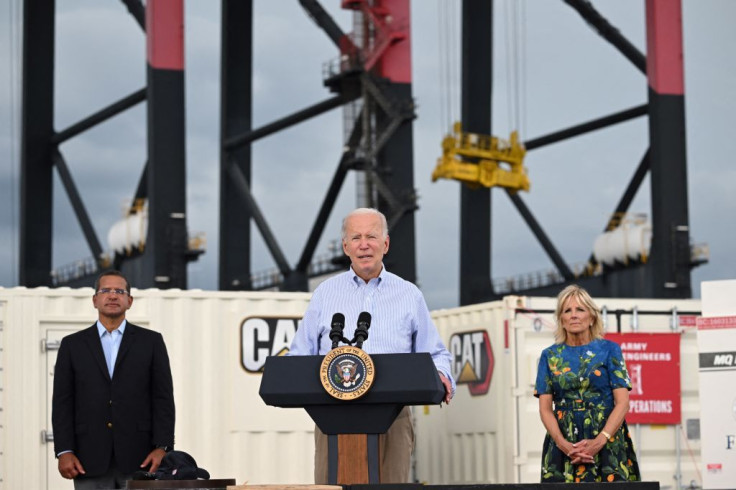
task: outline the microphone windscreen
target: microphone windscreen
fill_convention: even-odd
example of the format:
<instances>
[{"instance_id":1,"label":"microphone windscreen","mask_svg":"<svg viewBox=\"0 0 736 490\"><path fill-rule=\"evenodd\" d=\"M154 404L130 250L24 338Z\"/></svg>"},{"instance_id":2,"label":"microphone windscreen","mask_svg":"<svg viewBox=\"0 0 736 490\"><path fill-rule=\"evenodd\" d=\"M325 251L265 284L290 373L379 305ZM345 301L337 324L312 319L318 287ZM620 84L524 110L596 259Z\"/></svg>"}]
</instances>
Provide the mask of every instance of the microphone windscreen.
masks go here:
<instances>
[{"instance_id":1,"label":"microphone windscreen","mask_svg":"<svg viewBox=\"0 0 736 490\"><path fill-rule=\"evenodd\" d=\"M364 324L364 328L368 329L370 326L371 321L371 317L370 313L364 311L359 314L358 321L357 320L358 325Z\"/></svg>"},{"instance_id":2,"label":"microphone windscreen","mask_svg":"<svg viewBox=\"0 0 736 490\"><path fill-rule=\"evenodd\" d=\"M344 327L345 321L345 316L341 313L335 313L332 318L332 320L331 324L332 328L339 328L341 331Z\"/></svg>"}]
</instances>

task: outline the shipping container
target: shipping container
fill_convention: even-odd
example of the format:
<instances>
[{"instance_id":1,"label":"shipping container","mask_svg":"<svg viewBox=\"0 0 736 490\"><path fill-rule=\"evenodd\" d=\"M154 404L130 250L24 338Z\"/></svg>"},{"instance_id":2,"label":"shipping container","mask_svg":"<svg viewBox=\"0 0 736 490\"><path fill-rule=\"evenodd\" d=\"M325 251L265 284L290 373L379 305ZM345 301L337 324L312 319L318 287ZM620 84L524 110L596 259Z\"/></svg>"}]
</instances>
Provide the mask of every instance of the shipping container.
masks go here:
<instances>
[{"instance_id":1,"label":"shipping container","mask_svg":"<svg viewBox=\"0 0 736 490\"><path fill-rule=\"evenodd\" d=\"M267 355L278 353L288 346L311 295L304 293L210 292L195 290L134 290L134 303L127 316L130 322L162 332L170 355L176 406L176 448L188 452L215 478L235 478L237 483L311 483L313 479L313 423L302 410L288 410L265 406L258 394L261 376L258 372ZM10 490L25 488L57 490L73 488L73 484L59 475L53 451L51 420L51 401L55 360L60 341L65 335L92 325L97 316L92 304L93 289L0 288L0 479L0 488Z\"/></svg>"},{"instance_id":2,"label":"shipping container","mask_svg":"<svg viewBox=\"0 0 736 490\"><path fill-rule=\"evenodd\" d=\"M128 321L163 333L171 361L177 413L176 448L188 452L215 478L235 478L238 484L305 484L313 482L313 424L303 410L267 407L259 397L260 371L267 356L285 353L311 296L305 293L133 290L134 303L128 314ZM454 373L459 382L455 398L448 406L414 407L417 438L414 471L417 480L439 484L538 482L543 429L532 393L540 350L552 343L554 298L509 297L501 301L432 312L433 317L455 360ZM54 490L73 489L71 481L60 478L52 448L51 403L55 357L62 337L91 325L97 316L91 302L93 289L0 288L0 489L32 488ZM598 304L606 308L607 331L675 332L680 336L682 425L639 425L631 427L644 479L660 481L663 487L676 487L679 474L684 486L699 481L698 370L695 328L688 326L701 309L699 300L645 300L599 299Z\"/></svg>"},{"instance_id":3,"label":"shipping container","mask_svg":"<svg viewBox=\"0 0 736 490\"><path fill-rule=\"evenodd\" d=\"M453 373L458 382L456 394L449 406L418 407L414 410L418 445L415 452L415 473L419 480L434 484L535 483L540 481L542 447L545 431L538 413L538 401L533 395L539 357L544 348L554 343L556 298L521 297L509 296L499 301L433 312L433 317L454 358ZM674 334L679 338L680 362L666 378L680 381L681 416L677 424L631 424L630 428L644 481L659 481L663 488L678 488L700 483L699 469L700 459L698 383L698 360L695 319L700 313L700 300L600 299L595 302L603 309L606 332ZM661 410L659 405L639 403L638 409ZM666 379L646 379L646 385L653 387Z\"/></svg>"}]
</instances>

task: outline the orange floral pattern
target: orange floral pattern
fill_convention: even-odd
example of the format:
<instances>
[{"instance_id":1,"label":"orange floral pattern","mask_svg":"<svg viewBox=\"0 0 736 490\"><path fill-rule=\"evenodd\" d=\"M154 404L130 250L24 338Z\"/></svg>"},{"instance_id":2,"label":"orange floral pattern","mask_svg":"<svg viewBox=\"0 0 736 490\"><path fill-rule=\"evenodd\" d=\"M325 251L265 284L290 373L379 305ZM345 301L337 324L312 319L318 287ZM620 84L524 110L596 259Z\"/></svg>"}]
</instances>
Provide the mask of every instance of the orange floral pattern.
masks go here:
<instances>
[{"instance_id":1,"label":"orange floral pattern","mask_svg":"<svg viewBox=\"0 0 736 490\"><path fill-rule=\"evenodd\" d=\"M605 340L595 340L585 346L568 346L564 344L556 344L544 350L540 359L534 395L549 394L553 396L555 417L562 433L569 442L575 442L595 438L604 427L613 407L613 390L621 388L631 389L630 379L618 344ZM590 464L572 464L571 459L559 449L548 434L545 438L542 457L541 481L569 483L588 482L641 481L636 455L625 421L595 457L595 462Z\"/></svg>"}]
</instances>

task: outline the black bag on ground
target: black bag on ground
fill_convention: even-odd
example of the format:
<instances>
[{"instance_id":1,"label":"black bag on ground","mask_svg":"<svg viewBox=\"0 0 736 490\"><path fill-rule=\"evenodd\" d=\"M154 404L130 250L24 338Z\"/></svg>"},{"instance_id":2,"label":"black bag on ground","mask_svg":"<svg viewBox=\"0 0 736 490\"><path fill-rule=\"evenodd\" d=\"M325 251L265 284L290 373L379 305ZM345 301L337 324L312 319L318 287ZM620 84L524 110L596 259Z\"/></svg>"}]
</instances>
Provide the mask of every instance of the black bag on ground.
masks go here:
<instances>
[{"instance_id":1,"label":"black bag on ground","mask_svg":"<svg viewBox=\"0 0 736 490\"><path fill-rule=\"evenodd\" d=\"M158 469L154 472L147 472L139 471L134 474L133 479L136 480L190 480L201 479L210 480L210 474L204 469L198 467L193 457L187 453L182 451L172 450L165 454Z\"/></svg>"}]
</instances>

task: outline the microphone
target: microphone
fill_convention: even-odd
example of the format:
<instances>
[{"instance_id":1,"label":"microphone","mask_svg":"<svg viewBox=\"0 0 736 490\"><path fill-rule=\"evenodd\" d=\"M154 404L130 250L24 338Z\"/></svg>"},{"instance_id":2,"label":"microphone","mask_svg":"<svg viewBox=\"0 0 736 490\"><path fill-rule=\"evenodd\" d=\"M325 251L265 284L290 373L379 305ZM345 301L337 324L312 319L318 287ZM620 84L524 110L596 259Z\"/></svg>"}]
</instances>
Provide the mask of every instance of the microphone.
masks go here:
<instances>
[{"instance_id":1,"label":"microphone","mask_svg":"<svg viewBox=\"0 0 736 490\"><path fill-rule=\"evenodd\" d=\"M357 348L362 348L362 344L368 337L368 330L370 326L371 320L371 315L367 312L360 312L357 322L357 327L355 332L355 336L353 340Z\"/></svg>"},{"instance_id":2,"label":"microphone","mask_svg":"<svg viewBox=\"0 0 736 490\"><path fill-rule=\"evenodd\" d=\"M331 326L331 330L328 337L332 340L332 349L336 348L341 340L346 341L343 336L343 332L345 321L345 316L341 313L335 313L332 318Z\"/></svg>"}]
</instances>

